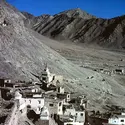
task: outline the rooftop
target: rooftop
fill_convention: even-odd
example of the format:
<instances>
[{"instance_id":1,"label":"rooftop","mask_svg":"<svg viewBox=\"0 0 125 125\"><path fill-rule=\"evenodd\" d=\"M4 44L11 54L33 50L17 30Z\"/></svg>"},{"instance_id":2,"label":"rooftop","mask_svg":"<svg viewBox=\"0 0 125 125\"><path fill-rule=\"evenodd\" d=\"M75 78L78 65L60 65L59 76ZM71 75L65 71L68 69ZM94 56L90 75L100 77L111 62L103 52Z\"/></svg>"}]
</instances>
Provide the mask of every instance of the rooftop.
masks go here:
<instances>
[{"instance_id":1,"label":"rooftop","mask_svg":"<svg viewBox=\"0 0 125 125\"><path fill-rule=\"evenodd\" d=\"M61 116L60 115L60 120L63 122L71 122L72 120L70 119L73 119L69 116L63 116L65 115Z\"/></svg>"},{"instance_id":2,"label":"rooftop","mask_svg":"<svg viewBox=\"0 0 125 125\"><path fill-rule=\"evenodd\" d=\"M114 116L109 119L114 118L125 118L125 115L114 115Z\"/></svg>"},{"instance_id":3,"label":"rooftop","mask_svg":"<svg viewBox=\"0 0 125 125\"><path fill-rule=\"evenodd\" d=\"M84 107L76 104L75 103L74 107L76 111L84 111L85 110Z\"/></svg>"}]
</instances>

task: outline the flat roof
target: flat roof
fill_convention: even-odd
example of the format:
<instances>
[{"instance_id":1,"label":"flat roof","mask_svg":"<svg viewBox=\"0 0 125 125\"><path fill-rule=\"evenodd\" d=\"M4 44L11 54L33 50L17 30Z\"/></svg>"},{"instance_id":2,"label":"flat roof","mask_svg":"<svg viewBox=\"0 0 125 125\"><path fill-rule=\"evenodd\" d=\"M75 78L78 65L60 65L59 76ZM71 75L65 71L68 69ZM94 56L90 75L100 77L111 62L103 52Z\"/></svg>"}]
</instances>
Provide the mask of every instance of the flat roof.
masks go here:
<instances>
[{"instance_id":1,"label":"flat roof","mask_svg":"<svg viewBox=\"0 0 125 125\"><path fill-rule=\"evenodd\" d=\"M25 99L46 99L43 97L32 97L26 98L28 97L22 97Z\"/></svg>"},{"instance_id":2,"label":"flat roof","mask_svg":"<svg viewBox=\"0 0 125 125\"><path fill-rule=\"evenodd\" d=\"M68 116L64 115L60 115L60 120L63 122L71 122L70 117L71 116L66 115Z\"/></svg>"},{"instance_id":3,"label":"flat roof","mask_svg":"<svg viewBox=\"0 0 125 125\"><path fill-rule=\"evenodd\" d=\"M114 115L114 116L109 119L116 118L125 118L125 115Z\"/></svg>"},{"instance_id":4,"label":"flat roof","mask_svg":"<svg viewBox=\"0 0 125 125\"><path fill-rule=\"evenodd\" d=\"M8 87L0 87L0 89L4 90L2 89L6 90L10 90L14 88Z\"/></svg>"}]
</instances>

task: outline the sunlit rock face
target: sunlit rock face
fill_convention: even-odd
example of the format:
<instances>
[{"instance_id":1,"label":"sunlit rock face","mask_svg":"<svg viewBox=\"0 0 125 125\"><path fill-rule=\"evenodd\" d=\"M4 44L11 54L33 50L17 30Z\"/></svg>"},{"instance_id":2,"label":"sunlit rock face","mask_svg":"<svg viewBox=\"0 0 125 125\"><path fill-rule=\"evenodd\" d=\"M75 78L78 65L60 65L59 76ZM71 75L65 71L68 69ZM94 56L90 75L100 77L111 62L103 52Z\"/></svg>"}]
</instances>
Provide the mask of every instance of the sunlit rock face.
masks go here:
<instances>
[{"instance_id":1,"label":"sunlit rock face","mask_svg":"<svg viewBox=\"0 0 125 125\"><path fill-rule=\"evenodd\" d=\"M91 44L107 48L118 49L125 49L125 16L116 17L111 19L106 19L98 18L85 12L78 8L76 9L74 9L62 12L57 14L53 16L49 16L49 18L45 18L44 16L38 21L31 26L30 27L36 31L41 34L60 41L68 40L72 42L78 43L82 43L86 45L90 45ZM34 19L33 20L27 16L26 15L28 21L29 20L32 22ZM37 19L38 17L34 18Z\"/></svg>"}]
</instances>

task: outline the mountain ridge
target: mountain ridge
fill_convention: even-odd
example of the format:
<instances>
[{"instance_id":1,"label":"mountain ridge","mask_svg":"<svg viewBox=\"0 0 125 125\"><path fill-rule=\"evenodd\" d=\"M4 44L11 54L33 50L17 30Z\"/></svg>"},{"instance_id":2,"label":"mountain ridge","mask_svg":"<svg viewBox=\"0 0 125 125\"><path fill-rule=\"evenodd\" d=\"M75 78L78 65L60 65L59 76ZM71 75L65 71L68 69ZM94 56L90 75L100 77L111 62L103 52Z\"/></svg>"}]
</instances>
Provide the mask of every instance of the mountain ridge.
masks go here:
<instances>
[{"instance_id":1,"label":"mountain ridge","mask_svg":"<svg viewBox=\"0 0 125 125\"><path fill-rule=\"evenodd\" d=\"M98 18L94 16L88 14L80 9L73 9L71 10L61 12L58 14L56 14L50 18L47 19L46 18L44 22L39 20L40 21L33 25L32 24L31 28L41 34L56 40L63 41L68 40L77 43L84 43L88 45L93 43L97 45L105 48L118 49L124 49L125 47L125 15L108 19ZM78 10L78 15L76 14L77 10Z\"/></svg>"}]
</instances>

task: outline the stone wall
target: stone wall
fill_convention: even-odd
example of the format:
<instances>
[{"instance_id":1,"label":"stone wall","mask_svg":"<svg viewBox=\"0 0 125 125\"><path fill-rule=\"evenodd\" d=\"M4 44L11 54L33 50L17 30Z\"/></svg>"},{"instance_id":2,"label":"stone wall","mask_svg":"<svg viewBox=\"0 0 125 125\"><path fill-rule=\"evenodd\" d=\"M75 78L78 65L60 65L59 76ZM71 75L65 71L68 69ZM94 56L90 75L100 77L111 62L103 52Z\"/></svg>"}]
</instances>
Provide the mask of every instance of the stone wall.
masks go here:
<instances>
[{"instance_id":1,"label":"stone wall","mask_svg":"<svg viewBox=\"0 0 125 125\"><path fill-rule=\"evenodd\" d=\"M8 116L6 120L4 125L17 125L18 121L18 115L17 102L15 102L15 103L10 114Z\"/></svg>"}]
</instances>

